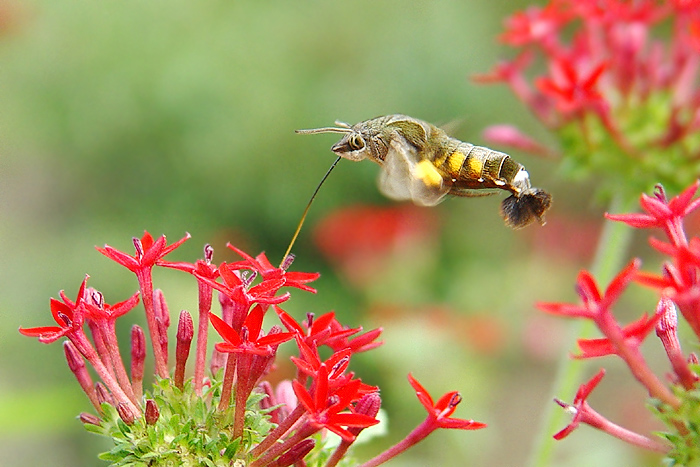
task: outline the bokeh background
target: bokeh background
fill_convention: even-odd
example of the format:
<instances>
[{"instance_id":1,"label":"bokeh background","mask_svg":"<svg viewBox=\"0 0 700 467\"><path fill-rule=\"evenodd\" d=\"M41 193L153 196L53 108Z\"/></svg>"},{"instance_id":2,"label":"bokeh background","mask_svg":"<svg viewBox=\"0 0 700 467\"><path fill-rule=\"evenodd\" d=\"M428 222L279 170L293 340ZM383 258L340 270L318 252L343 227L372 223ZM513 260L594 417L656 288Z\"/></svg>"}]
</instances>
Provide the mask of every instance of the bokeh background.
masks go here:
<instances>
[{"instance_id":1,"label":"bokeh background","mask_svg":"<svg viewBox=\"0 0 700 467\"><path fill-rule=\"evenodd\" d=\"M127 298L137 288L134 277L93 250L106 243L131 252L131 239L146 230L174 241L189 231L193 237L169 259L195 261L206 242L214 245L216 262L234 258L223 246L229 241L253 254L264 250L273 260L281 258L307 200L334 157L329 150L337 135L298 136L293 129L327 126L337 119L352 123L388 113L403 113L449 127L458 138L482 145L481 131L490 124L513 123L544 143L553 141L505 87L474 85L469 76L489 70L505 52L496 41L504 17L527 3L480 0L232 1L139 1L3 0L0 11L0 466L100 466L95 456L110 444L84 431L75 415L91 408L67 369L60 344L45 346L17 334L17 327L49 325L48 299L62 289L73 298L86 272L110 304ZM570 401L573 395L550 393L557 360L571 350L563 346L569 324L534 311L535 300L572 300L576 270L590 265L605 206L592 197L592 188L560 177L557 162L512 154L528 168L536 185L552 191L555 201L546 226L511 232L497 214L501 197L450 200L431 210L390 203L376 191L377 165L342 162L323 187L295 249L294 270L322 272L317 296L298 291L285 308L296 317L333 310L350 326L384 327L384 347L355 359L354 368L367 382L381 386L390 432L360 449L359 458L368 459L409 432L425 416L405 378L410 370L435 396L456 389L465 397L455 416L487 422L490 428L476 432L440 432L387 466L524 466L553 395ZM645 432L653 429L642 407L645 395L622 366L612 359L603 362L610 372L591 400L610 419ZM585 427L558 445L556 466L641 465L653 461ZM196 283L178 271L157 271L156 285L164 289L172 312L196 307ZM650 296L637 289L637 296L629 298L631 315L654 306ZM123 342L138 313L133 311L121 324Z\"/></svg>"}]
</instances>

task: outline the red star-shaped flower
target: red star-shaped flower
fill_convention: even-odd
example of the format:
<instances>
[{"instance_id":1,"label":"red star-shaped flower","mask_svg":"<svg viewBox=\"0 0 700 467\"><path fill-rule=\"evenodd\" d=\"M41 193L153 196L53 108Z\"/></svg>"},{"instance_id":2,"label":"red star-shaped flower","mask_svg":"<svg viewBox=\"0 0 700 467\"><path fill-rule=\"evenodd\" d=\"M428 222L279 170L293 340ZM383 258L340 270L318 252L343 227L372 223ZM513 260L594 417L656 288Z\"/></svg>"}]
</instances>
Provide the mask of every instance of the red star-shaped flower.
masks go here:
<instances>
[{"instance_id":1,"label":"red star-shaped flower","mask_svg":"<svg viewBox=\"0 0 700 467\"><path fill-rule=\"evenodd\" d=\"M432 421L436 428L442 428L472 430L484 428L488 425L472 420L453 418L451 416L462 399L460 394L456 391L449 392L444 395L435 403L427 390L409 373L408 378L411 385L416 392L417 397L428 413L428 418Z\"/></svg>"},{"instance_id":2,"label":"red star-shaped flower","mask_svg":"<svg viewBox=\"0 0 700 467\"><path fill-rule=\"evenodd\" d=\"M51 298L50 303L50 308L54 319L58 326L52 326L29 328L19 328L19 332L25 336L38 337L38 340L43 343L51 343L62 337L77 332L81 331L84 320L84 298L86 285L88 276L86 276L79 289L75 302L69 300L63 291L60 292L61 301Z\"/></svg>"},{"instance_id":3,"label":"red star-shaped flower","mask_svg":"<svg viewBox=\"0 0 700 467\"><path fill-rule=\"evenodd\" d=\"M645 314L638 320L621 329L625 346L630 347L639 347L648 334L655 329L656 324L663 316L660 312L649 317ZM618 353L617 347L607 338L602 338L598 339L580 339L576 341L582 353L574 356L574 358L583 359L599 357L616 354Z\"/></svg>"},{"instance_id":4,"label":"red star-shaped flower","mask_svg":"<svg viewBox=\"0 0 700 467\"><path fill-rule=\"evenodd\" d=\"M590 411L592 410L586 401L587 398L593 390L600 382L605 374L605 370L601 369L593 378L579 388L574 399L573 404L567 404L555 398L555 402L573 414L573 418L569 425L554 435L554 439L559 440L563 439L576 429L581 422L586 423Z\"/></svg>"},{"instance_id":5,"label":"red star-shaped flower","mask_svg":"<svg viewBox=\"0 0 700 467\"><path fill-rule=\"evenodd\" d=\"M269 334L265 336L261 335L261 330L264 313L262 308L259 304L251 310L243 324L240 334L220 318L214 314L210 314L210 319L215 329L226 342L217 343L215 347L220 352L248 353L258 355L269 355L273 352L272 347L288 340L295 335L292 333L279 333Z\"/></svg>"},{"instance_id":6,"label":"red star-shaped flower","mask_svg":"<svg viewBox=\"0 0 700 467\"><path fill-rule=\"evenodd\" d=\"M248 269L258 272L265 280L284 279L284 286L294 287L314 293L317 291L306 284L315 280L321 275L318 273L311 273L288 271L286 268L289 264L284 267L274 267L267 257L264 252L261 253L254 258L241 250L228 243L227 247L239 254L245 260L237 262L230 263L229 266L235 269Z\"/></svg>"},{"instance_id":7,"label":"red star-shaped flower","mask_svg":"<svg viewBox=\"0 0 700 467\"><path fill-rule=\"evenodd\" d=\"M307 417L312 426L317 429L325 428L341 437L344 441L351 441L355 439L355 435L348 431L346 427L359 427L363 428L377 424L378 420L368 415L349 412L340 413L349 408L350 404L358 398L359 390L362 384L360 380L352 380L342 387L332 391L329 387L329 373L325 366L321 366L314 382L313 397L303 385L296 380L292 382L293 389L300 403L307 411Z\"/></svg>"},{"instance_id":8,"label":"red star-shaped flower","mask_svg":"<svg viewBox=\"0 0 700 467\"><path fill-rule=\"evenodd\" d=\"M151 268L159 262L165 256L177 248L190 238L189 232L181 239L171 245L167 245L166 237L163 235L155 241L149 232L145 231L141 239L135 238L133 240L136 251L134 255L130 255L107 245L103 248L97 248L98 251L109 258L126 267L134 273L142 269Z\"/></svg>"}]
</instances>

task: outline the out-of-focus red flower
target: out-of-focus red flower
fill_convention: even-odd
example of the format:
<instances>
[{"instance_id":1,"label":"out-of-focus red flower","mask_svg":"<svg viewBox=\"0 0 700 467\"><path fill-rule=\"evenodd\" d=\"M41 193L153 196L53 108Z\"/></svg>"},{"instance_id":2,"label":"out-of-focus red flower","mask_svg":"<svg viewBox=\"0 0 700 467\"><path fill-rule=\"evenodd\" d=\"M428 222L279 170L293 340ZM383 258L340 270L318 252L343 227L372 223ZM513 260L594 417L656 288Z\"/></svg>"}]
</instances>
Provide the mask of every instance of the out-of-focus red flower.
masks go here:
<instances>
[{"instance_id":1,"label":"out-of-focus red flower","mask_svg":"<svg viewBox=\"0 0 700 467\"><path fill-rule=\"evenodd\" d=\"M314 235L315 242L320 250L330 261L339 266L349 279L360 284L366 283L388 258L393 254L402 251L410 245L415 245L430 240L437 232L438 221L433 211L410 205L397 205L384 207L355 205L335 211L321 221L315 228Z\"/></svg>"},{"instance_id":2,"label":"out-of-focus red flower","mask_svg":"<svg viewBox=\"0 0 700 467\"><path fill-rule=\"evenodd\" d=\"M663 315L658 312L650 317L645 314L638 320L626 326L621 330L623 335L624 342L627 347L638 347L650 332L655 329L656 324ZM607 338L601 338L599 339L580 339L576 342L583 353L574 356L574 358L583 359L599 357L618 353L617 347Z\"/></svg>"}]
</instances>

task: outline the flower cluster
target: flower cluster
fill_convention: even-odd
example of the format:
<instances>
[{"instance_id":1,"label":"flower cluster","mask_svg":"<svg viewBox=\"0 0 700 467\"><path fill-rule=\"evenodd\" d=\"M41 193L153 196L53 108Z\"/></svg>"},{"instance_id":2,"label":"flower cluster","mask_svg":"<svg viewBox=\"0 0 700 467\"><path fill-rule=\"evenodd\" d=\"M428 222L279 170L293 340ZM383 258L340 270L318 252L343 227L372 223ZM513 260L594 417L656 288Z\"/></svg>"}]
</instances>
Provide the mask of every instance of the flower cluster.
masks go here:
<instances>
[{"instance_id":1,"label":"flower cluster","mask_svg":"<svg viewBox=\"0 0 700 467\"><path fill-rule=\"evenodd\" d=\"M155 240L147 231L141 239L134 238L135 254L131 255L107 246L97 250L136 274L141 291L114 306L106 304L101 293L87 286L87 276L82 282L74 302L61 291L59 300L51 298L51 311L57 326L20 328L20 332L47 344L65 337L64 349L69 366L98 414L83 413L80 417L88 430L113 438L116 448L100 456L114 465L248 465L252 467L301 465L330 467L350 463L348 450L362 430L377 424L381 401L377 387L366 384L349 369L352 355L378 347L381 328L362 333L362 328L349 328L338 321L332 312L316 317L310 313L302 324L279 306L290 297L289 288L315 292L309 285L319 274L289 271L291 255L278 267L273 266L263 252L255 258L228 244L243 260L212 265L213 249L206 245L203 259L193 263L165 261L164 257L188 239L189 235L169 246L164 236ZM184 271L196 278L199 289L199 307L194 376L185 380L186 366L195 332L192 316L186 311L180 312L176 334L174 369L169 371L169 313L163 292L153 288L152 271L155 265ZM454 391L435 401L411 375L408 380L428 413L427 418L401 442L362 465L366 467L380 465L440 428L471 430L485 427L483 423L451 417L462 398ZM146 314L147 332L137 325L132 327L130 375L120 354L114 323L137 305L140 297ZM265 378L275 368L278 347L287 341L295 342L298 354L290 358L297 376L274 387ZM144 391L143 382L148 334L154 361L155 381L152 390ZM207 366L207 339L209 322L224 341L218 342ZM263 331L263 319L272 309L281 324ZM222 316L211 313L213 290L218 290ZM337 447L326 443L328 431L340 437ZM92 366L100 381L94 382L84 361Z\"/></svg>"},{"instance_id":2,"label":"flower cluster","mask_svg":"<svg viewBox=\"0 0 700 467\"><path fill-rule=\"evenodd\" d=\"M591 174L602 179L608 190L626 188L635 194L658 182L677 189L690 183L700 168L700 93L697 84L700 61L700 2L677 0L549 0L544 7L532 6L507 18L501 41L517 51L515 59L502 61L491 72L474 77L478 82L507 84L513 92L541 121L558 135L566 168L575 176ZM551 150L525 136L512 126L500 125L488 130L485 136L493 142L541 154L552 154Z\"/></svg>"},{"instance_id":3,"label":"flower cluster","mask_svg":"<svg viewBox=\"0 0 700 467\"><path fill-rule=\"evenodd\" d=\"M686 217L700 207L700 199L693 199L700 183L697 181L677 196L668 200L662 186L658 184L653 196L642 194L640 203L645 213L619 214L606 214L607 218L637 228L659 228L664 231L667 242L650 236L650 246L668 257L661 275L640 272L640 260L633 260L614 278L605 290L601 291L591 274L584 270L578 276L576 288L581 300L581 304L551 303L539 303L538 307L543 311L557 315L591 320L603 335L602 338L577 340L581 352L573 357L583 359L614 355L622 359L653 400L654 411L670 430L665 436L670 444L629 431L607 420L588 405L586 398L603 377L603 370L579 389L573 404L556 401L574 414L572 423L554 436L557 440L566 437L580 422L596 427L632 444L665 453L679 465L689 465L688 461L700 458L700 434L698 430L700 399L696 390L698 383L698 357L692 353L687 356L683 353L678 335L677 307L700 343L700 237L687 238L684 225ZM660 298L653 316L644 315L625 327L617 321L612 310L619 297L633 281L659 290ZM655 375L649 367L640 350L641 343L654 330L671 364L670 386Z\"/></svg>"}]
</instances>

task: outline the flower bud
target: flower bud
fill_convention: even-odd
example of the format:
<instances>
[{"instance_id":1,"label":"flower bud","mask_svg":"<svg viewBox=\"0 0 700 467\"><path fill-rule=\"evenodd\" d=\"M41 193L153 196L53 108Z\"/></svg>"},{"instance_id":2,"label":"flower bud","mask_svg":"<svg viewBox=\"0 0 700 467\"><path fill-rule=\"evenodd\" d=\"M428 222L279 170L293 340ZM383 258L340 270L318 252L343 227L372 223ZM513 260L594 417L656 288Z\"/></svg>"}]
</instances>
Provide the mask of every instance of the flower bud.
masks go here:
<instances>
[{"instance_id":1,"label":"flower bud","mask_svg":"<svg viewBox=\"0 0 700 467\"><path fill-rule=\"evenodd\" d=\"M116 408L119 415L122 420L128 425L132 425L135 421L135 416L130 408L124 403L119 403Z\"/></svg>"},{"instance_id":2,"label":"flower bud","mask_svg":"<svg viewBox=\"0 0 700 467\"><path fill-rule=\"evenodd\" d=\"M190 348L194 333L193 321L191 316L186 310L182 310L179 317L177 334L176 337L177 341L176 348L176 364L174 376L174 382L177 388L182 389L184 384L184 377L186 364L188 356L189 356Z\"/></svg>"},{"instance_id":3,"label":"flower bud","mask_svg":"<svg viewBox=\"0 0 700 467\"><path fill-rule=\"evenodd\" d=\"M159 417L159 410L155 401L149 398L146 402L145 415L144 413L145 420L148 425L154 425L157 421Z\"/></svg>"},{"instance_id":4,"label":"flower bud","mask_svg":"<svg viewBox=\"0 0 700 467\"><path fill-rule=\"evenodd\" d=\"M84 412L79 415L79 420L84 424L90 424L94 425L99 426L101 425L101 421L98 417L94 415L89 413Z\"/></svg>"},{"instance_id":5,"label":"flower bud","mask_svg":"<svg viewBox=\"0 0 700 467\"><path fill-rule=\"evenodd\" d=\"M278 458L278 459L266 465L272 467L286 467L302 460L315 446L315 440L306 438L292 447Z\"/></svg>"}]
</instances>

